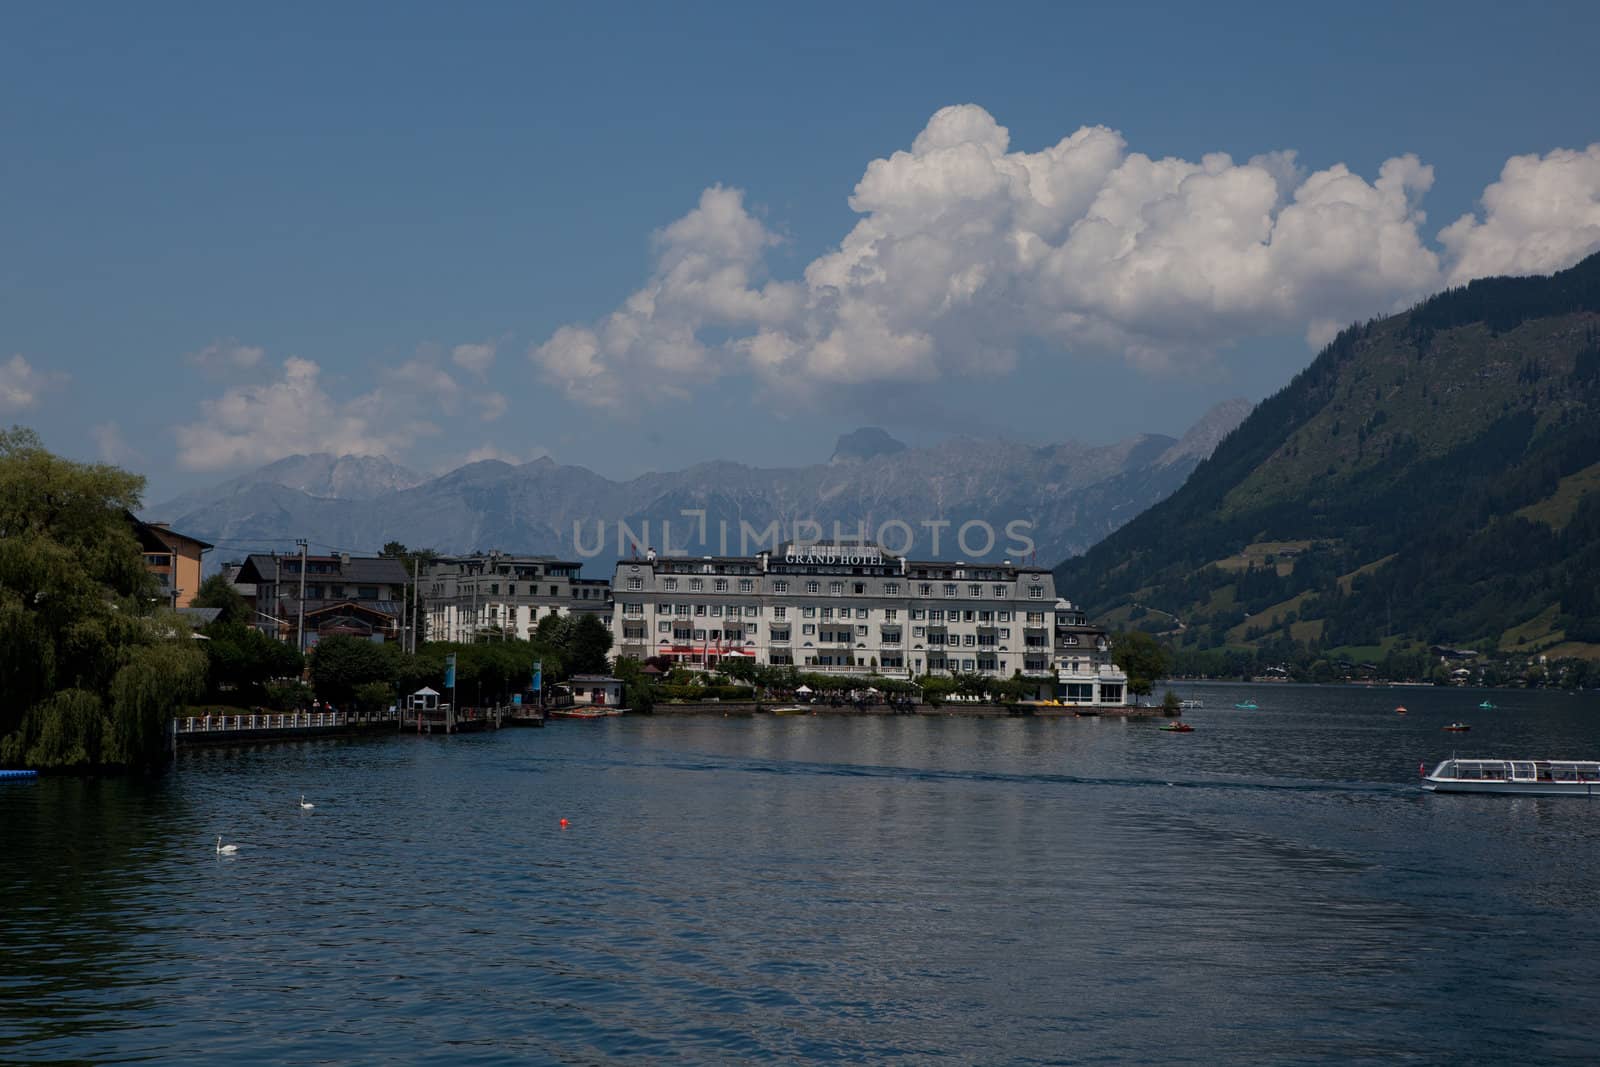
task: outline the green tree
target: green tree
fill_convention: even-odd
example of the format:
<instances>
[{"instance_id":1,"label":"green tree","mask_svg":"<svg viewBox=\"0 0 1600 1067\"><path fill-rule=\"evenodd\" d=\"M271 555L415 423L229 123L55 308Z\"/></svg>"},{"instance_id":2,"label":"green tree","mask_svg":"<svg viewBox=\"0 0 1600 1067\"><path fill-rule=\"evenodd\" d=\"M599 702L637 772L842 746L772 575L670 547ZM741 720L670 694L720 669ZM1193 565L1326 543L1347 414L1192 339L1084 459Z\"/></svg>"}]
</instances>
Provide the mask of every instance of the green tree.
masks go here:
<instances>
[{"instance_id":1,"label":"green tree","mask_svg":"<svg viewBox=\"0 0 1600 1067\"><path fill-rule=\"evenodd\" d=\"M311 655L311 681L317 697L340 706L353 703L358 687L371 683L392 681L399 673L398 652L389 645L376 643L349 636L333 636L319 642Z\"/></svg>"},{"instance_id":2,"label":"green tree","mask_svg":"<svg viewBox=\"0 0 1600 1067\"><path fill-rule=\"evenodd\" d=\"M219 572L204 579L191 603L192 607L221 609L216 621L222 623L236 623L249 625L251 612L247 601L230 582L225 574Z\"/></svg>"},{"instance_id":3,"label":"green tree","mask_svg":"<svg viewBox=\"0 0 1600 1067\"><path fill-rule=\"evenodd\" d=\"M247 704L267 702L263 687L272 679L297 677L303 668L303 659L293 647L237 622L225 622L220 619L204 628L203 634L209 639L202 644L207 661L208 688L212 696L227 699L230 693L235 701Z\"/></svg>"},{"instance_id":4,"label":"green tree","mask_svg":"<svg viewBox=\"0 0 1600 1067\"><path fill-rule=\"evenodd\" d=\"M1112 661L1129 675L1129 692L1138 695L1148 695L1152 690L1152 682L1167 675L1169 654L1151 635L1142 631L1129 631L1114 635L1112 643Z\"/></svg>"},{"instance_id":5,"label":"green tree","mask_svg":"<svg viewBox=\"0 0 1600 1067\"><path fill-rule=\"evenodd\" d=\"M603 622L595 615L582 614L573 616L550 615L540 620L535 632L534 643L556 651L564 673L555 676L560 680L575 674L604 674L608 668L607 658L612 644L612 635ZM547 663L546 675L552 674L552 670Z\"/></svg>"},{"instance_id":6,"label":"green tree","mask_svg":"<svg viewBox=\"0 0 1600 1067\"><path fill-rule=\"evenodd\" d=\"M648 714L652 712L655 698L654 687L648 676L643 674L643 664L634 658L618 656L613 666L613 674L623 682L623 700L626 707L634 713Z\"/></svg>"},{"instance_id":7,"label":"green tree","mask_svg":"<svg viewBox=\"0 0 1600 1067\"><path fill-rule=\"evenodd\" d=\"M204 657L192 647L187 626L158 607L154 582L146 571L130 519L144 485L141 477L108 465L75 463L47 452L34 432L16 428L0 432L0 699L0 761L46 768L149 767L165 760L167 723L183 703L198 694L204 677Z\"/></svg>"}]
</instances>

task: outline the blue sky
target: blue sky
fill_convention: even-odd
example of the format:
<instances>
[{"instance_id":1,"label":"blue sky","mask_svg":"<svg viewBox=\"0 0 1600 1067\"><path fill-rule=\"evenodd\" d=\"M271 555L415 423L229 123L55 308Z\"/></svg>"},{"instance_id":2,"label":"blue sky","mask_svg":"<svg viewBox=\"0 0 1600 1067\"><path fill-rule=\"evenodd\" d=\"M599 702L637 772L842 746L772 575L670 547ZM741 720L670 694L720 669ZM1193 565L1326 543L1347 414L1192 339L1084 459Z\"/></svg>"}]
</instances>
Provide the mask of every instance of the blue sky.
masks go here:
<instances>
[{"instance_id":1,"label":"blue sky","mask_svg":"<svg viewBox=\"0 0 1600 1067\"><path fill-rule=\"evenodd\" d=\"M836 434L872 422L914 442L962 432L1104 442L1142 431L1178 433L1217 399L1268 395L1308 361L1330 325L1379 312L1476 273L1554 269L1595 246L1600 84L1591 52L1600 20L1594 5L1347 5L1328 13L1275 6L973 4L532 6L284 5L262 10L172 5L10 10L0 50L0 419L35 426L59 452L122 462L149 475L153 500L298 451L382 449L419 470L443 469L472 456L553 457L616 477L719 457L772 465L826 459ZM1021 158L1103 125L1102 163L1062 166L1082 204L1016 197ZM1285 211L1340 163L1351 173L1316 211ZM1479 202L1512 156L1533 156L1491 207ZM1113 222L1095 242L1077 231L1109 210ZM1438 233L1466 213L1475 216L1448 247ZM1271 237L1237 236L1265 217Z\"/></svg>"}]
</instances>

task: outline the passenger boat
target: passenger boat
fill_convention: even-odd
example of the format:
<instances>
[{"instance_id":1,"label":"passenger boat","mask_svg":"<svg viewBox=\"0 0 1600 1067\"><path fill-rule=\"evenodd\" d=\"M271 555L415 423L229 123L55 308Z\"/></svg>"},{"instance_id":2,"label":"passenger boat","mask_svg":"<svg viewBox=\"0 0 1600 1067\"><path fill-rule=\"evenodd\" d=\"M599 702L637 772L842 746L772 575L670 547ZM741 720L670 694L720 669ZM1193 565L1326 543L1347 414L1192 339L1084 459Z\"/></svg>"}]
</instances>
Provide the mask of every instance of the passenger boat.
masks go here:
<instances>
[{"instance_id":1,"label":"passenger boat","mask_svg":"<svg viewBox=\"0 0 1600 1067\"><path fill-rule=\"evenodd\" d=\"M592 706L579 705L566 707L548 709L547 716L553 718L584 720L597 719L622 715L624 709L606 705Z\"/></svg>"},{"instance_id":2,"label":"passenger boat","mask_svg":"<svg viewBox=\"0 0 1600 1067\"><path fill-rule=\"evenodd\" d=\"M1496 705L1489 700L1486 699L1478 705L1479 708L1485 710L1491 710L1496 708Z\"/></svg>"},{"instance_id":3,"label":"passenger boat","mask_svg":"<svg viewBox=\"0 0 1600 1067\"><path fill-rule=\"evenodd\" d=\"M790 705L771 708L773 714L786 716L805 715L811 712L812 708L802 705Z\"/></svg>"},{"instance_id":4,"label":"passenger boat","mask_svg":"<svg viewBox=\"0 0 1600 1067\"><path fill-rule=\"evenodd\" d=\"M1258 710L1258 706L1254 700L1247 700L1246 701L1235 703L1234 708L1242 710Z\"/></svg>"},{"instance_id":5,"label":"passenger boat","mask_svg":"<svg viewBox=\"0 0 1600 1067\"><path fill-rule=\"evenodd\" d=\"M1451 759L1440 762L1432 772L1423 776L1422 787L1427 791L1462 793L1502 793L1546 796L1565 795L1593 796L1600 792L1600 761L1461 759Z\"/></svg>"},{"instance_id":6,"label":"passenger boat","mask_svg":"<svg viewBox=\"0 0 1600 1067\"><path fill-rule=\"evenodd\" d=\"M1178 722L1171 722L1160 727L1159 729L1164 732L1194 732L1194 727L1186 723Z\"/></svg>"},{"instance_id":7,"label":"passenger boat","mask_svg":"<svg viewBox=\"0 0 1600 1067\"><path fill-rule=\"evenodd\" d=\"M1444 730L1450 732L1466 732L1471 730L1470 724L1459 722L1453 722L1443 727Z\"/></svg>"},{"instance_id":8,"label":"passenger boat","mask_svg":"<svg viewBox=\"0 0 1600 1067\"><path fill-rule=\"evenodd\" d=\"M1202 700L1196 699L1184 699L1180 701L1180 708L1185 709L1203 708L1204 704Z\"/></svg>"}]
</instances>

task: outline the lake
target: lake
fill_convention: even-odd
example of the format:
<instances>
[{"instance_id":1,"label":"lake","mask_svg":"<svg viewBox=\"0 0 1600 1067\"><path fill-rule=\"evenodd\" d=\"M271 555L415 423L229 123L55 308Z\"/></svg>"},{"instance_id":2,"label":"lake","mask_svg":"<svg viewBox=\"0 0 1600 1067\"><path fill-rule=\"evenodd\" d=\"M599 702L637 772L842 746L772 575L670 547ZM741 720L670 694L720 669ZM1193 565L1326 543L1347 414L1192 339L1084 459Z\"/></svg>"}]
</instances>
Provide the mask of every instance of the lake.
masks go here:
<instances>
[{"instance_id":1,"label":"lake","mask_svg":"<svg viewBox=\"0 0 1600 1067\"><path fill-rule=\"evenodd\" d=\"M1161 733L1158 721L886 717L628 718L454 737L325 740L186 752L163 778L0 782L0 1061L552 1063L782 1061L1084 1063L1594 1062L1600 1029L1600 812L1589 799L1423 795L1416 767L1451 755L1600 758L1600 696L1497 690L1488 712L1482 691L1186 684L1193 734ZM1473 723L1470 735L1441 732L1455 718ZM218 834L240 852L217 856Z\"/></svg>"}]
</instances>

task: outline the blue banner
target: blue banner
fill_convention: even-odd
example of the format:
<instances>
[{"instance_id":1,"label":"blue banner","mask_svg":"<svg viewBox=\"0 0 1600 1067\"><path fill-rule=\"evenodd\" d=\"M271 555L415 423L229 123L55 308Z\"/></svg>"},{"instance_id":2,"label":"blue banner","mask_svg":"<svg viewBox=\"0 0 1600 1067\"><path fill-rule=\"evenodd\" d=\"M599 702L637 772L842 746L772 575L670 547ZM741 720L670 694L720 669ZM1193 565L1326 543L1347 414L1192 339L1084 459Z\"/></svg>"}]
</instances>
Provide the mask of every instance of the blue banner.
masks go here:
<instances>
[{"instance_id":1,"label":"blue banner","mask_svg":"<svg viewBox=\"0 0 1600 1067\"><path fill-rule=\"evenodd\" d=\"M533 668L531 689L538 693L542 688L542 660L536 662Z\"/></svg>"},{"instance_id":2,"label":"blue banner","mask_svg":"<svg viewBox=\"0 0 1600 1067\"><path fill-rule=\"evenodd\" d=\"M456 655L452 653L446 656L444 687L448 689L454 689L456 684Z\"/></svg>"}]
</instances>

